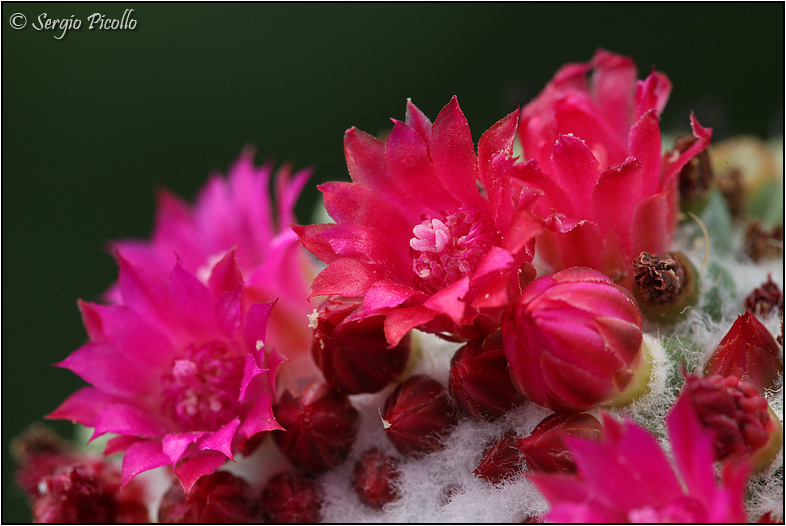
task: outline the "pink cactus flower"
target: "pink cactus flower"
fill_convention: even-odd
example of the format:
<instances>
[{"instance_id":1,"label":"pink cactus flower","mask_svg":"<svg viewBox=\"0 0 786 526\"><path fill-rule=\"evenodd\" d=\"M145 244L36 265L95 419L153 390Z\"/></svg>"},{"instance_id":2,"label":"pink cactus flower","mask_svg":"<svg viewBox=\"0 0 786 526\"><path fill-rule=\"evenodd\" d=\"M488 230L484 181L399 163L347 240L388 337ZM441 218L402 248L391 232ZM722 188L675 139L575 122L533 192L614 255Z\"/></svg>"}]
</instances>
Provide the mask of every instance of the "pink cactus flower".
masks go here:
<instances>
[{"instance_id":1,"label":"pink cactus flower","mask_svg":"<svg viewBox=\"0 0 786 526\"><path fill-rule=\"evenodd\" d=\"M166 281L119 255L119 286L122 304L106 306L80 301L79 306L90 341L57 365L70 370L92 385L76 392L47 417L75 421L95 429L94 437L109 433L118 434L107 445L106 454L125 452L121 473L123 485L139 472L170 464L187 492L200 476L213 472L258 433L280 428L273 415L275 373L283 358L265 343L267 321L274 303L249 303L234 252L229 250L212 268L205 285L178 262Z\"/></svg>"},{"instance_id":2,"label":"pink cactus flower","mask_svg":"<svg viewBox=\"0 0 786 526\"><path fill-rule=\"evenodd\" d=\"M712 437L702 427L690 401L682 397L666 419L674 459L671 463L655 438L643 428L628 420L621 422L604 414L604 435L601 441L566 437L579 469L578 475L558 474L530 474L529 478L549 501L551 509L544 519L559 523L746 523L744 504L745 486L750 469L748 463L730 463L724 466L720 482L716 481Z\"/></svg>"},{"instance_id":3,"label":"pink cactus flower","mask_svg":"<svg viewBox=\"0 0 786 526\"><path fill-rule=\"evenodd\" d=\"M629 289L632 283L631 259L643 251L658 253L670 248L678 213L678 174L682 167L709 144L712 129L704 128L691 115L691 125L696 141L683 151L674 151L662 157L659 119L671 90L671 83L665 75L654 71L643 81L636 81L636 66L630 58L599 50L589 63L567 65L560 69L536 99L522 109L519 136L528 163L516 167L517 177L526 185L543 191L545 196L537 202L536 211L547 219L550 228L538 238L538 252L556 271L577 265L599 269Z\"/></svg>"},{"instance_id":4,"label":"pink cactus flower","mask_svg":"<svg viewBox=\"0 0 786 526\"><path fill-rule=\"evenodd\" d=\"M294 207L302 189L311 174L311 170L302 170L292 175L288 164L279 169L274 178L275 204L269 187L274 168L270 162L258 168L254 166L254 150L246 149L229 171L228 178L215 173L198 193L193 206L166 190L158 191L158 209L151 240L124 239L111 243L112 252L120 251L126 259L144 267L165 280L176 261L206 284L211 267L229 250L235 248L236 258L247 288L246 299L253 302L277 301L268 326L268 342L289 359L281 373L286 377L292 369L300 371L295 376L319 375L310 358L310 332L307 326L307 316L314 309L307 300L311 282L317 272L313 258L300 246L290 225L295 222ZM115 284L106 295L113 302L121 301L119 289Z\"/></svg>"},{"instance_id":5,"label":"pink cactus flower","mask_svg":"<svg viewBox=\"0 0 786 526\"><path fill-rule=\"evenodd\" d=\"M396 121L385 143L352 127L345 135L345 154L352 183L332 182L320 186L328 212L337 223L295 227L304 246L328 265L313 282L312 296L333 294L363 298L363 316L386 314L385 331L388 343L394 346L410 329L418 327L432 333L448 332L463 338L479 336L498 326L500 314L505 305L519 296L520 282L532 279L533 238L542 228L542 223L531 214L535 193L511 182L512 148L518 116L515 112L499 121L481 136L476 154L467 120L454 97L432 124L410 101L407 106L406 122Z\"/></svg>"},{"instance_id":6,"label":"pink cactus flower","mask_svg":"<svg viewBox=\"0 0 786 526\"><path fill-rule=\"evenodd\" d=\"M588 268L572 268L534 280L524 290L518 303L510 306L502 320L503 349L511 369L511 376L521 392L533 402L560 412L579 412L591 409L620 395L631 383L642 364L642 316L632 294L599 272Z\"/></svg>"}]
</instances>

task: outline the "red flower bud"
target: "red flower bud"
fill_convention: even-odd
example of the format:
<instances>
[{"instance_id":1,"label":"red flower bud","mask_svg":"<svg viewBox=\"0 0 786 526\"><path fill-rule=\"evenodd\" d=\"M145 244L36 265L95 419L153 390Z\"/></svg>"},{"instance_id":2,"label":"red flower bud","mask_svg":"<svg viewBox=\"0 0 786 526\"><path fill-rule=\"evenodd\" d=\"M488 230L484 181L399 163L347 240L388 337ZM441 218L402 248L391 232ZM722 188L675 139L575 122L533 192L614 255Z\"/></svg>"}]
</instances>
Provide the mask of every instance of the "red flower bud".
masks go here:
<instances>
[{"instance_id":1,"label":"red flower bud","mask_svg":"<svg viewBox=\"0 0 786 526\"><path fill-rule=\"evenodd\" d=\"M529 437L517 440L519 448L526 461L530 471L550 473L554 472L577 473L577 468L573 456L564 440L565 436L584 438L601 439L603 427L600 422L590 414L564 415L555 414L548 417L538 424Z\"/></svg>"},{"instance_id":2,"label":"red flower bud","mask_svg":"<svg viewBox=\"0 0 786 526\"><path fill-rule=\"evenodd\" d=\"M734 376L752 383L762 391L775 385L784 366L783 352L765 326L748 311L737 319L710 358L704 370L706 376L718 375L725 376Z\"/></svg>"},{"instance_id":3,"label":"red flower bud","mask_svg":"<svg viewBox=\"0 0 786 526\"><path fill-rule=\"evenodd\" d=\"M320 307L315 334L312 345L312 353L328 384L341 391L350 394L378 392L403 373L410 355L410 338L406 336L395 346L389 349L384 331L384 316L373 316L361 318L357 315L361 300L335 296L330 298Z\"/></svg>"},{"instance_id":4,"label":"red flower bud","mask_svg":"<svg viewBox=\"0 0 786 526\"><path fill-rule=\"evenodd\" d=\"M118 468L101 457L94 457L80 452L45 426L35 425L11 442L11 450L18 464L17 481L27 495L35 523L132 523L148 522L149 518L141 484L133 480L120 492L120 473Z\"/></svg>"},{"instance_id":5,"label":"red flower bud","mask_svg":"<svg viewBox=\"0 0 786 526\"><path fill-rule=\"evenodd\" d=\"M242 479L224 471L218 471L202 477L195 483L188 495L185 494L179 481L175 481L163 498L158 513L158 522L163 523L253 523L258 521L256 504L251 497L249 485Z\"/></svg>"},{"instance_id":6,"label":"red flower bud","mask_svg":"<svg viewBox=\"0 0 786 526\"><path fill-rule=\"evenodd\" d=\"M745 304L746 310L758 316L766 316L773 310L783 312L784 306L784 299L783 294L778 287L772 280L771 275L768 275L767 282L755 289L746 297Z\"/></svg>"},{"instance_id":7,"label":"red flower bud","mask_svg":"<svg viewBox=\"0 0 786 526\"><path fill-rule=\"evenodd\" d=\"M505 354L511 368L515 385L527 398L540 405L562 412L581 412L618 398L629 385L640 385L632 380L642 364L642 320L640 311L631 293L611 281L608 277L592 269L575 267L534 280L523 291L519 302L510 306L503 317L501 329Z\"/></svg>"},{"instance_id":8,"label":"red flower bud","mask_svg":"<svg viewBox=\"0 0 786 526\"><path fill-rule=\"evenodd\" d=\"M757 450L765 446L775 428L775 424L769 416L767 400L761 396L755 386L734 376L725 376L716 375L704 378L686 374L686 382L684 390L690 398L703 425L711 430L716 460L722 461L728 458L749 457Z\"/></svg>"},{"instance_id":9,"label":"red flower bud","mask_svg":"<svg viewBox=\"0 0 786 526\"><path fill-rule=\"evenodd\" d=\"M382 417L387 436L398 450L405 455L416 457L442 449L444 444L441 438L457 425L456 409L448 392L439 382L426 375L414 375L398 385L386 401Z\"/></svg>"},{"instance_id":10,"label":"red flower bud","mask_svg":"<svg viewBox=\"0 0 786 526\"><path fill-rule=\"evenodd\" d=\"M275 417L285 430L273 432L275 443L284 454L294 465L311 473L321 473L339 464L348 456L357 434L357 426L358 412L351 404L347 396L334 390L325 384L313 382L297 397L290 391L285 392L274 408Z\"/></svg>"},{"instance_id":11,"label":"red flower bud","mask_svg":"<svg viewBox=\"0 0 786 526\"><path fill-rule=\"evenodd\" d=\"M364 453L356 465L354 471L354 488L361 501L373 508L379 510L386 504L399 498L399 492L396 483L400 475L398 466L399 462L394 458L381 452L377 448L372 448Z\"/></svg>"},{"instance_id":12,"label":"red flower bud","mask_svg":"<svg viewBox=\"0 0 786 526\"><path fill-rule=\"evenodd\" d=\"M471 341L459 349L451 360L449 391L464 414L480 420L493 421L521 403L525 400L512 383L508 369L508 363L502 347L502 337L498 331L488 336Z\"/></svg>"},{"instance_id":13,"label":"red flower bud","mask_svg":"<svg viewBox=\"0 0 786 526\"><path fill-rule=\"evenodd\" d=\"M477 468L473 472L477 477L482 478L494 484L499 484L521 472L524 466L524 458L521 453L518 446L518 439L513 432L508 432L501 437L491 442L486 448Z\"/></svg>"},{"instance_id":14,"label":"red flower bud","mask_svg":"<svg viewBox=\"0 0 786 526\"><path fill-rule=\"evenodd\" d=\"M294 473L281 473L271 478L262 492L259 502L261 512L266 521L273 523L315 523L321 520L321 509L323 501L322 490L313 479Z\"/></svg>"}]
</instances>

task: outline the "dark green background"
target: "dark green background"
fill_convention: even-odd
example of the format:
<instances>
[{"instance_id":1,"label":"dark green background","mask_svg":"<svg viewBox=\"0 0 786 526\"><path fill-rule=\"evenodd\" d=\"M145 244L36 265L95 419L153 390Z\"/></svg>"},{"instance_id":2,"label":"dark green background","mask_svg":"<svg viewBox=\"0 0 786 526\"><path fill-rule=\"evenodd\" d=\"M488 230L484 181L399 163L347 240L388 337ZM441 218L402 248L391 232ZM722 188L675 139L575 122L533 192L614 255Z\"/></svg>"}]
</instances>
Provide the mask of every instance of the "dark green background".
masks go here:
<instances>
[{"instance_id":1,"label":"dark green background","mask_svg":"<svg viewBox=\"0 0 786 526\"><path fill-rule=\"evenodd\" d=\"M103 249L106 239L150 234L154 210L153 190L161 184L190 199L212 170L225 170L246 144L256 145L260 162L267 156L317 168L315 181L347 178L342 149L343 131L353 125L375 134L389 126L389 117L402 118L407 96L432 118L456 94L476 138L495 121L533 97L563 62L588 60L598 46L635 57L642 78L654 66L668 74L675 86L662 121L667 130L687 129L690 109L721 138L735 132L767 136L783 133L784 4L585 4L195 4L2 4L2 377L3 523L30 520L19 491L14 488L7 442L27 425L53 409L82 383L72 373L49 366L83 344L85 337L76 306L76 298L94 299L115 279L116 265ZM134 8L135 31L87 31L86 17L95 11L118 19L126 8ZM35 31L30 25L43 12L53 19L74 16L83 20L82 28L57 41L58 31ZM311 188L297 211L306 222L317 192ZM29 24L22 30L11 29L8 18L15 13L25 14ZM59 423L59 430L70 433L69 424Z\"/></svg>"}]
</instances>

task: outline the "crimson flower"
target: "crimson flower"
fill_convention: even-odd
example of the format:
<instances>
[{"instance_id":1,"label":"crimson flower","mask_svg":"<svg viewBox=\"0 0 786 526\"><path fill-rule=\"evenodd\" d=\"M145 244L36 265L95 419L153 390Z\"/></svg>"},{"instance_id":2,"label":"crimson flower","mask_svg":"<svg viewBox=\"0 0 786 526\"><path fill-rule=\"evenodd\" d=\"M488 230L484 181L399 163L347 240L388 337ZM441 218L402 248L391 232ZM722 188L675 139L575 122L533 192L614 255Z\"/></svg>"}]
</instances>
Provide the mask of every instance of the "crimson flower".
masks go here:
<instances>
[{"instance_id":1,"label":"crimson flower","mask_svg":"<svg viewBox=\"0 0 786 526\"><path fill-rule=\"evenodd\" d=\"M683 396L666 419L674 462L670 462L655 438L643 428L628 420L622 422L603 414L604 426L603 437L600 441L567 437L566 441L572 452L579 470L579 474L530 474L530 479L551 504L551 511L544 517L552 522L594 523L741 523L746 521L744 505L745 485L749 470L749 463L729 463L724 465L720 485L716 479L711 435L703 429L690 401Z\"/></svg>"},{"instance_id":2,"label":"crimson flower","mask_svg":"<svg viewBox=\"0 0 786 526\"><path fill-rule=\"evenodd\" d=\"M351 297L363 297L363 316L386 314L384 330L389 344L394 346L411 329L417 327L430 332L449 332L464 338L479 336L498 326L500 314L505 305L518 297L521 280L532 279L533 238L543 226L531 213L535 193L511 182L512 148L518 116L515 112L499 121L481 136L476 154L467 120L454 97L432 123L409 101L405 122L396 121L385 143L353 127L345 133L345 154L352 183L332 182L320 186L327 211L337 223L294 227L303 245L328 265L313 281L312 296L335 294Z\"/></svg>"},{"instance_id":3,"label":"crimson flower","mask_svg":"<svg viewBox=\"0 0 786 526\"><path fill-rule=\"evenodd\" d=\"M659 119L671 90L671 83L665 75L654 71L643 81L636 81L636 66L630 58L599 50L589 63L564 65L536 99L522 109L519 136L528 163L517 166L516 175L526 185L543 191L545 195L537 202L536 211L548 220L549 228L538 238L538 253L556 270L577 266L586 266L600 270L630 289L632 281L631 260L641 252L659 253L669 248L676 225L679 200L678 175L682 167L709 144L712 129L704 128L691 115L691 125L696 141L683 151L674 151L662 157Z\"/></svg>"},{"instance_id":4,"label":"crimson flower","mask_svg":"<svg viewBox=\"0 0 786 526\"><path fill-rule=\"evenodd\" d=\"M122 468L123 484L142 471L170 464L187 492L200 476L211 473L243 447L246 441L260 432L280 428L272 413L275 373L283 358L264 343L266 325L273 303L255 303L245 306L243 282L234 252L230 251L212 268L206 285L177 262L166 282L119 254L119 288L123 303L118 305L101 305L80 301L79 306L90 341L57 365L70 370L91 384L70 397L48 417L67 419L95 428L94 437L109 433L118 434L108 442L106 454L125 452Z\"/></svg>"}]
</instances>

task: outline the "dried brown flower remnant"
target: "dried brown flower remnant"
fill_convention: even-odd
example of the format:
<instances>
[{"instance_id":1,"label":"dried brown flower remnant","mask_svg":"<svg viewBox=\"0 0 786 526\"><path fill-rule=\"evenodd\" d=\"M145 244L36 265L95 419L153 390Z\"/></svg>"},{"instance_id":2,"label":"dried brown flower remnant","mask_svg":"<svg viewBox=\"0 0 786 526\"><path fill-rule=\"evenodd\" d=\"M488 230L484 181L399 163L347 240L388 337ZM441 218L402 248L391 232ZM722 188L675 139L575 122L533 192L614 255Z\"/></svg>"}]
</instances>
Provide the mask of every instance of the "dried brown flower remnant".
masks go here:
<instances>
[{"instance_id":1,"label":"dried brown flower remnant","mask_svg":"<svg viewBox=\"0 0 786 526\"><path fill-rule=\"evenodd\" d=\"M708 151L703 150L686 164L679 172L679 184L680 198L683 204L691 204L699 201L707 195L714 177ZM697 141L696 137L689 136L679 138L675 143L675 150L681 152L686 151L691 145Z\"/></svg>"},{"instance_id":2,"label":"dried brown flower remnant","mask_svg":"<svg viewBox=\"0 0 786 526\"><path fill-rule=\"evenodd\" d=\"M783 255L783 225L775 225L772 229L768 229L759 221L752 220L748 222L745 233L744 252L747 255L755 262L765 259L774 259Z\"/></svg>"},{"instance_id":3,"label":"dried brown flower remnant","mask_svg":"<svg viewBox=\"0 0 786 526\"><path fill-rule=\"evenodd\" d=\"M673 253L665 253L654 255L643 251L633 262L636 285L643 298L652 303L664 304L673 302L683 289L686 283L686 276L684 268L675 257Z\"/></svg>"},{"instance_id":4,"label":"dried brown flower remnant","mask_svg":"<svg viewBox=\"0 0 786 526\"><path fill-rule=\"evenodd\" d=\"M675 321L680 318L683 311L686 307L696 304L698 297L697 271L691 262L681 252L666 252L654 255L643 251L638 257L633 260L634 278L633 292L643 313L651 319L668 322Z\"/></svg>"},{"instance_id":5,"label":"dried brown flower remnant","mask_svg":"<svg viewBox=\"0 0 786 526\"><path fill-rule=\"evenodd\" d=\"M783 293L772 280L771 275L768 275L768 280L762 285L751 292L747 297L745 301L745 309L758 316L766 316L773 310L778 310L783 313L784 302Z\"/></svg>"}]
</instances>

